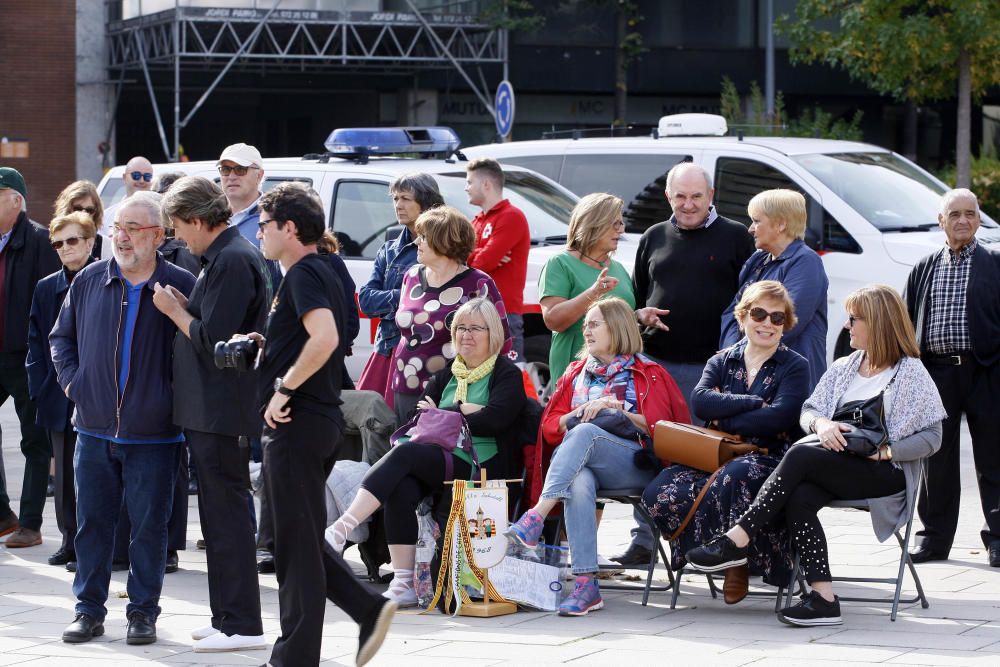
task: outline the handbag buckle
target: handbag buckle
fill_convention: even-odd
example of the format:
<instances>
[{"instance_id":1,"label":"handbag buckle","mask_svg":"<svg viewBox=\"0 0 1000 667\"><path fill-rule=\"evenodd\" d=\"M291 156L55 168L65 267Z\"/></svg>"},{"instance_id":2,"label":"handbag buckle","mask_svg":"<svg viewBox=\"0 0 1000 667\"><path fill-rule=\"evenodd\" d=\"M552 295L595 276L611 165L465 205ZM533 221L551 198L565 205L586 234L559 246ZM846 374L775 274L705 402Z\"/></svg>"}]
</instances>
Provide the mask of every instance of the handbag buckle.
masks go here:
<instances>
[{"instance_id":1,"label":"handbag buckle","mask_svg":"<svg viewBox=\"0 0 1000 667\"><path fill-rule=\"evenodd\" d=\"M957 366L961 366L962 364L962 356L957 354L955 355L950 355L949 360L953 362L953 365Z\"/></svg>"}]
</instances>

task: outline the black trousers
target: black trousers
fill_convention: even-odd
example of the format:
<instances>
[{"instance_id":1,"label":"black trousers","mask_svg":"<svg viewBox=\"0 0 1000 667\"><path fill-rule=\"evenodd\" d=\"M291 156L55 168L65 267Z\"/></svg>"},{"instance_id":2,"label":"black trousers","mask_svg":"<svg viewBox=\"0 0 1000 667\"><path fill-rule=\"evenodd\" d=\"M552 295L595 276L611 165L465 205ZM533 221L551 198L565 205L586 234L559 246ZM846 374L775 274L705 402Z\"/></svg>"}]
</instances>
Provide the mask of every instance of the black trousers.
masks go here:
<instances>
[{"instance_id":1,"label":"black trousers","mask_svg":"<svg viewBox=\"0 0 1000 667\"><path fill-rule=\"evenodd\" d=\"M74 541L77 527L76 516L76 502L74 482L73 464L76 441L76 432L71 429L64 431L49 431L55 463L54 488L54 506L58 530L62 536L61 548L74 553Z\"/></svg>"},{"instance_id":2,"label":"black trousers","mask_svg":"<svg viewBox=\"0 0 1000 667\"><path fill-rule=\"evenodd\" d=\"M362 584L340 555L333 552L323 539L326 525L325 482L333 467L341 433L340 425L331 418L292 407L292 422L279 425L277 429L264 428L263 435L265 480L272 516L275 567L278 582L281 634L273 648L269 662L276 667L319 665L326 598L332 601L358 623L368 620L381 609L385 599Z\"/></svg>"},{"instance_id":3,"label":"black trousers","mask_svg":"<svg viewBox=\"0 0 1000 667\"><path fill-rule=\"evenodd\" d=\"M188 472L187 451L186 447L181 447L179 468L175 476L175 480L171 513L168 524L167 551L178 551L186 549L186 538L188 515ZM113 558L114 562L128 562L128 549L131 536L132 528L127 509L127 504L123 496L122 508L115 531L115 540Z\"/></svg>"},{"instance_id":4,"label":"black trousers","mask_svg":"<svg viewBox=\"0 0 1000 667\"><path fill-rule=\"evenodd\" d=\"M185 437L199 475L198 500L202 533L205 537L210 605L212 612L212 626L224 633L254 636L263 634L254 542L254 531L247 502L248 449L239 447L239 437L200 432L185 429Z\"/></svg>"},{"instance_id":5,"label":"black trousers","mask_svg":"<svg viewBox=\"0 0 1000 667\"><path fill-rule=\"evenodd\" d=\"M924 363L937 387L948 416L944 421L941 448L927 460L927 481L918 501L918 514L924 528L917 533L919 543L933 551L947 554L952 546L958 522L961 490L960 467L960 430L962 414L966 416L970 431L981 504L985 522L980 536L985 546L1000 541L1000 363L989 367L980 365L970 358L964 358L961 365L942 365L929 358Z\"/></svg>"},{"instance_id":6,"label":"black trousers","mask_svg":"<svg viewBox=\"0 0 1000 667\"><path fill-rule=\"evenodd\" d=\"M834 452L817 446L799 445L791 448L764 484L748 510L737 522L751 537L759 530L777 519L782 512L807 583L831 581L827 543L817 512L834 500L855 500L891 495L905 489L905 474L888 462L876 462L843 452Z\"/></svg>"},{"instance_id":7,"label":"black trousers","mask_svg":"<svg viewBox=\"0 0 1000 667\"><path fill-rule=\"evenodd\" d=\"M372 467L363 480L362 486L378 499L385 509L383 513L387 544L411 545L416 543L418 530L415 511L423 497L445 491L445 461L442 449L436 445L407 443L393 448ZM453 461L454 476L458 479L468 479L472 467L456 457Z\"/></svg>"},{"instance_id":8,"label":"black trousers","mask_svg":"<svg viewBox=\"0 0 1000 667\"><path fill-rule=\"evenodd\" d=\"M25 462L20 504L19 522L22 527L40 531L48 483L49 462L52 456L52 450L47 431L35 423L36 413L35 403L28 396L27 376L24 364L26 356L0 353L0 405L13 398L15 411L19 420L21 436L20 446ZM4 477L0 474L0 517L6 518L12 511Z\"/></svg>"}]
</instances>

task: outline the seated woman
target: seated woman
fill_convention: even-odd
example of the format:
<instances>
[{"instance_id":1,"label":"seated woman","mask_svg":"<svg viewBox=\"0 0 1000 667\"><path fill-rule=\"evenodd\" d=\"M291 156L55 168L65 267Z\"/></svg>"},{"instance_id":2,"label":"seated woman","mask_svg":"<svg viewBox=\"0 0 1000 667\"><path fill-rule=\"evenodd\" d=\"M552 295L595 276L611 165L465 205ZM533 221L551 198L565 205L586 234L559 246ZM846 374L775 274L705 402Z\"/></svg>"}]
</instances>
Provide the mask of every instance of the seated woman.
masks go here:
<instances>
[{"instance_id":1,"label":"seated woman","mask_svg":"<svg viewBox=\"0 0 1000 667\"><path fill-rule=\"evenodd\" d=\"M542 417L541 442L555 447L539 501L508 529L507 536L531 548L537 545L545 518L562 500L576 581L574 591L560 604L559 615L580 616L604 606L595 576L598 570L595 511L596 492L599 488L646 487L655 472L635 466L635 454L649 446L654 425L659 420L689 421L687 407L675 382L664 369L638 354L643 346L632 306L618 297L609 297L596 302L587 310L583 324L584 348L562 377Z\"/></svg>"},{"instance_id":2,"label":"seated woman","mask_svg":"<svg viewBox=\"0 0 1000 667\"><path fill-rule=\"evenodd\" d=\"M480 465L487 470L490 478L503 478L521 471L509 469L510 459L523 445L517 437L521 430L510 427L524 415L527 401L520 371L514 363L499 354L505 340L505 333L498 310L488 298L474 298L458 308L451 326L451 341L458 355L451 363L432 377L417 405L419 410L436 407L459 411L465 416ZM423 497L443 492L446 473L444 450L436 445L405 442L394 447L368 471L354 500L344 514L327 529L327 539L338 552L343 550L350 531L384 505L385 528L394 576L385 596L403 606L413 606L418 602L413 587L413 569L418 529L415 510ZM453 474L455 479L470 479L473 473L472 461L466 452L456 449L453 453Z\"/></svg>"},{"instance_id":3,"label":"seated woman","mask_svg":"<svg viewBox=\"0 0 1000 667\"><path fill-rule=\"evenodd\" d=\"M709 427L739 435L744 441L767 449L769 454L750 454L732 459L718 472L683 532L671 542L672 569L680 569L684 564L682 554L728 528L747 510L762 485L800 434L798 420L801 407L809 392L809 363L782 343L782 334L796 325L795 307L786 289L777 281L761 281L748 286L733 313L743 337L739 342L711 357L692 396L691 411ZM643 503L665 536L673 535L684 521L711 474L676 463L663 469L643 493ZM770 526L760 531L747 550L752 569L771 585L782 586L788 581L792 562L788 549L788 537L783 527ZM724 600L732 605L746 597L751 566L746 564L725 570Z\"/></svg>"},{"instance_id":4,"label":"seated woman","mask_svg":"<svg viewBox=\"0 0 1000 667\"><path fill-rule=\"evenodd\" d=\"M818 436L793 445L764 485L751 506L730 530L686 554L687 562L699 571L714 572L746 563L749 542L782 514L811 591L798 603L779 612L780 621L795 626L836 625L842 623L838 598L833 594L825 535L816 513L833 500L872 499L871 518L877 538L883 542L905 523L913 504L922 459L934 453L941 446L941 422L946 415L936 387L918 357L919 350L908 312L897 292L887 285L872 285L853 292L846 300L851 345L857 352L833 362L803 407L800 423L805 430ZM844 403L873 398L882 393L889 442L868 458L848 453L843 435L854 427L831 419Z\"/></svg>"}]
</instances>

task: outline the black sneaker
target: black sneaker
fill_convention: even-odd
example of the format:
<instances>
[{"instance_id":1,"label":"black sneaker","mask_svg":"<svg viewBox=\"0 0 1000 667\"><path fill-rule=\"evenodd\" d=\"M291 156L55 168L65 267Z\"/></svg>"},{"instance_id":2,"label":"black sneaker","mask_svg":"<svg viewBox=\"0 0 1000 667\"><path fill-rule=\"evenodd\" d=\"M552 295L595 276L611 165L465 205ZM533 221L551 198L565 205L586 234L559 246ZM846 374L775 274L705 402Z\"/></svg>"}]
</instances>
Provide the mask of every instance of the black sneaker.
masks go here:
<instances>
[{"instance_id":1,"label":"black sneaker","mask_svg":"<svg viewBox=\"0 0 1000 667\"><path fill-rule=\"evenodd\" d=\"M840 611L839 598L835 596L832 602L826 600L814 590L809 593L802 595L799 603L781 610L778 615L780 621L790 625L807 627L812 626L835 625L843 624Z\"/></svg>"},{"instance_id":2,"label":"black sneaker","mask_svg":"<svg viewBox=\"0 0 1000 667\"><path fill-rule=\"evenodd\" d=\"M390 600L385 600L377 611L367 620L360 624L359 643L356 659L356 667L361 667L370 661L378 651L386 635L395 613L398 607L396 603Z\"/></svg>"},{"instance_id":3,"label":"black sneaker","mask_svg":"<svg viewBox=\"0 0 1000 667\"><path fill-rule=\"evenodd\" d=\"M747 563L747 548L738 548L730 538L724 534L714 538L702 546L689 550L685 555L685 559L691 568L701 572L710 573L721 571L733 567L741 566Z\"/></svg>"}]
</instances>

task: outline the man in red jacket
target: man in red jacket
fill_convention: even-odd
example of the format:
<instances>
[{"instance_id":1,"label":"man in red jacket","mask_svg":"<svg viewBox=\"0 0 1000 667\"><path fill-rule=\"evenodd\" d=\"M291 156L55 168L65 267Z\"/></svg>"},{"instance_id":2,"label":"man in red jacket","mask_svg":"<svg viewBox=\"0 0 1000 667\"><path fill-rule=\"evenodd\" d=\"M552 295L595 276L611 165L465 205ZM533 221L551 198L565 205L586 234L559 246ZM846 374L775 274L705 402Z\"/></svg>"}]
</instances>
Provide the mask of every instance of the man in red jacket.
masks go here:
<instances>
[{"instance_id":1,"label":"man in red jacket","mask_svg":"<svg viewBox=\"0 0 1000 667\"><path fill-rule=\"evenodd\" d=\"M524 213L503 198L504 174L498 162L490 157L472 160L467 167L467 183L465 189L470 203L482 209L471 222L476 232L476 246L468 260L468 265L490 275L497 286L507 311L509 330L514 341L510 356L513 361L524 361L523 294L525 285L530 244L530 231Z\"/></svg>"}]
</instances>

